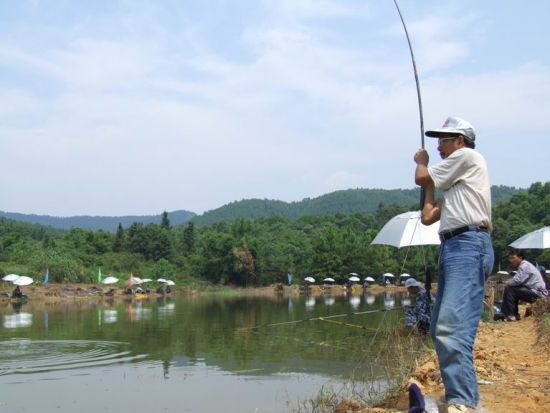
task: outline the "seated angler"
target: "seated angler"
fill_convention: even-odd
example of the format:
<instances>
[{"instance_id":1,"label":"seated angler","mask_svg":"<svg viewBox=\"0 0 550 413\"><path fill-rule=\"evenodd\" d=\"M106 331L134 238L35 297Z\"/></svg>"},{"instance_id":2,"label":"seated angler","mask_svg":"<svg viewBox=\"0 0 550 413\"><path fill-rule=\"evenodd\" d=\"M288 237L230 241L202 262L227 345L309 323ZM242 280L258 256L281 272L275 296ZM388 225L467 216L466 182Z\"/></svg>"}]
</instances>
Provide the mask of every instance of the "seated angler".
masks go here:
<instances>
[{"instance_id":1,"label":"seated angler","mask_svg":"<svg viewBox=\"0 0 550 413\"><path fill-rule=\"evenodd\" d=\"M405 325L411 327L416 327L421 334L424 335L428 332L431 319L431 301L426 290L421 287L421 283L412 278L410 278L405 282L405 286L410 294L415 296L415 306L409 306L405 311Z\"/></svg>"},{"instance_id":2,"label":"seated angler","mask_svg":"<svg viewBox=\"0 0 550 413\"><path fill-rule=\"evenodd\" d=\"M509 263L518 270L513 278L507 282L504 290L502 307L500 317L507 321L515 321L520 319L518 308L519 300L531 303L540 298L549 295L545 283L539 270L533 264L526 260L523 252L514 248L509 254Z\"/></svg>"}]
</instances>

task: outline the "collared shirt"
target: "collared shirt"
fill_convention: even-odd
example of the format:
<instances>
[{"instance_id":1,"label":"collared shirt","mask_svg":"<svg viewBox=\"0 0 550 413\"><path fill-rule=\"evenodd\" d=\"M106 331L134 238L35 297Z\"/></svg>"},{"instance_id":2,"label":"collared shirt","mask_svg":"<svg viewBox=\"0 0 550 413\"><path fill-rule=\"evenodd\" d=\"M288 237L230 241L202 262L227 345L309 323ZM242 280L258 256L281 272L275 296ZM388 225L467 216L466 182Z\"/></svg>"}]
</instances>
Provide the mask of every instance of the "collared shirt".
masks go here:
<instances>
[{"instance_id":1,"label":"collared shirt","mask_svg":"<svg viewBox=\"0 0 550 413\"><path fill-rule=\"evenodd\" d=\"M513 278L508 281L506 285L513 286L523 286L540 296L548 294L545 283L540 272L533 264L526 260L522 260L522 261L518 267L516 273Z\"/></svg>"},{"instance_id":2,"label":"collared shirt","mask_svg":"<svg viewBox=\"0 0 550 413\"><path fill-rule=\"evenodd\" d=\"M415 325L419 322L421 322L429 324L431 319L431 303L428 297L428 294L425 289L419 287L416 297L415 306L409 309L405 312L405 324L409 326Z\"/></svg>"},{"instance_id":3,"label":"collared shirt","mask_svg":"<svg viewBox=\"0 0 550 413\"><path fill-rule=\"evenodd\" d=\"M486 161L480 153L470 148L460 148L437 164L428 168L428 172L434 183L435 187L442 190L444 199L440 220L440 232L456 229L468 225L484 226L492 231L491 216L491 200L489 176Z\"/></svg>"}]
</instances>

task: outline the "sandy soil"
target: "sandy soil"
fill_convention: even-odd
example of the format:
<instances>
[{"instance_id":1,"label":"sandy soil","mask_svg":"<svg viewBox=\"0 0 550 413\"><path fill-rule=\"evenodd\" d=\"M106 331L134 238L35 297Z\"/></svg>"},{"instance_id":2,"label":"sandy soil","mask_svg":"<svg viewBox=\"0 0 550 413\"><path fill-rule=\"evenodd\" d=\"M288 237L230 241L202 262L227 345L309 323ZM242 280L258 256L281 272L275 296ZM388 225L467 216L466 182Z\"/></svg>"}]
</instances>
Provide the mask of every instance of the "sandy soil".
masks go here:
<instances>
[{"instance_id":1,"label":"sandy soil","mask_svg":"<svg viewBox=\"0 0 550 413\"><path fill-rule=\"evenodd\" d=\"M533 317L528 317L516 322L504 323L481 323L474 350L474 356L478 380L490 383L480 386L482 405L485 411L497 413L504 412L522 412L539 413L550 412L550 346L546 343L537 343L537 331ZM443 389L438 370L435 354L432 354L429 361L418 369L415 377L422 385L426 393L437 398L443 395Z\"/></svg>"}]
</instances>

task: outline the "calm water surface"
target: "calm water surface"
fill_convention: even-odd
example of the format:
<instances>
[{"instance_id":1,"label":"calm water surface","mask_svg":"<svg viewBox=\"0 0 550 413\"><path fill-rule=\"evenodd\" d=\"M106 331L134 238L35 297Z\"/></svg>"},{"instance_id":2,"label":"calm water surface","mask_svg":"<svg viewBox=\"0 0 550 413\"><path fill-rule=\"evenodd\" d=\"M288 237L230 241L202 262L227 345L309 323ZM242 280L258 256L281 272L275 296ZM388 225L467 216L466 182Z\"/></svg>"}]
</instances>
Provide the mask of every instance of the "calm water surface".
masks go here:
<instances>
[{"instance_id":1,"label":"calm water surface","mask_svg":"<svg viewBox=\"0 0 550 413\"><path fill-rule=\"evenodd\" d=\"M339 322L299 321L316 317L393 308L411 302L408 297L386 293L382 295L261 298L212 296L160 298L136 301L73 301L47 305L30 302L21 306L5 303L0 310L0 398L1 410L13 412L163 412L279 412L291 410L299 402L315 396L323 385L337 390L363 370L378 371L373 355L383 344L375 333L377 328L394 325L402 314L400 310L380 311L330 320ZM342 322L368 327L363 329L337 324Z\"/></svg>"}]
</instances>

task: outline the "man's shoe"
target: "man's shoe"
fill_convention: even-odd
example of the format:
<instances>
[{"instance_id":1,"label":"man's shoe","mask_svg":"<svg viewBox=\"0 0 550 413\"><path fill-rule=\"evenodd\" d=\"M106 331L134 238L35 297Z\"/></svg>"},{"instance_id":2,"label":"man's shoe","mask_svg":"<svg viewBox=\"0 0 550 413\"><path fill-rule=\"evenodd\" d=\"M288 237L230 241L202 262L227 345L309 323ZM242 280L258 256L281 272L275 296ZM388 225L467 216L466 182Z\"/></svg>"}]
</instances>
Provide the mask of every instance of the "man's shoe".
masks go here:
<instances>
[{"instance_id":1,"label":"man's shoe","mask_svg":"<svg viewBox=\"0 0 550 413\"><path fill-rule=\"evenodd\" d=\"M466 413L470 410L464 405L455 403L450 403L452 404L439 404L438 407L438 413Z\"/></svg>"},{"instance_id":2,"label":"man's shoe","mask_svg":"<svg viewBox=\"0 0 550 413\"><path fill-rule=\"evenodd\" d=\"M460 404L452 403L448 405L447 410L448 413L463 413L468 412L468 408L464 405Z\"/></svg>"},{"instance_id":3,"label":"man's shoe","mask_svg":"<svg viewBox=\"0 0 550 413\"><path fill-rule=\"evenodd\" d=\"M509 322L516 321L516 317L514 316L506 316L504 320L505 321Z\"/></svg>"}]
</instances>

